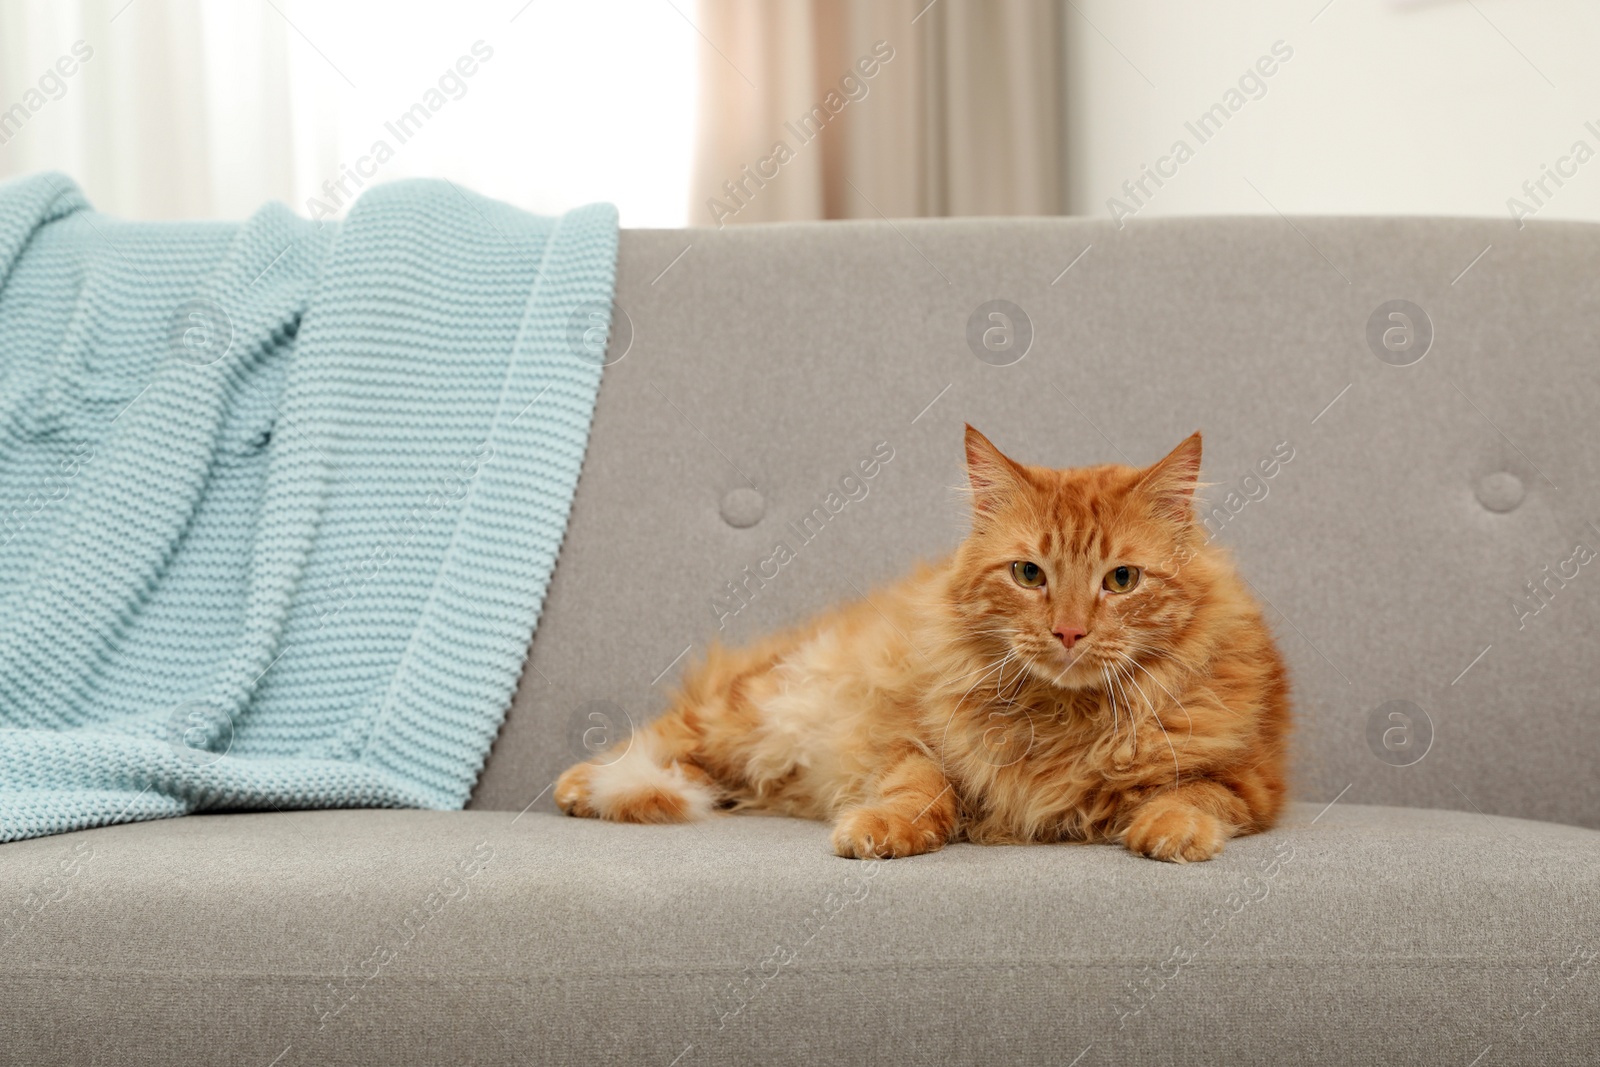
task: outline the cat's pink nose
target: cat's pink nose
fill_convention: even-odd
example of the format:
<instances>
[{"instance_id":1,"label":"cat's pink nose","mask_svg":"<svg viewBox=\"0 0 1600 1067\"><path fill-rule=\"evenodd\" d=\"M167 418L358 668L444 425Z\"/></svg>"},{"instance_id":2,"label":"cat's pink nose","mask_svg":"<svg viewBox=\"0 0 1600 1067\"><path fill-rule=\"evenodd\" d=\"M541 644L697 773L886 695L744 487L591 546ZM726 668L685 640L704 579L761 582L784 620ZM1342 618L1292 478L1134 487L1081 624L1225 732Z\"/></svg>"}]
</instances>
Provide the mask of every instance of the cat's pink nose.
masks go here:
<instances>
[{"instance_id":1,"label":"cat's pink nose","mask_svg":"<svg viewBox=\"0 0 1600 1067\"><path fill-rule=\"evenodd\" d=\"M1059 626L1053 631L1067 649L1071 649L1077 640L1087 636L1087 632L1082 628L1074 626Z\"/></svg>"}]
</instances>

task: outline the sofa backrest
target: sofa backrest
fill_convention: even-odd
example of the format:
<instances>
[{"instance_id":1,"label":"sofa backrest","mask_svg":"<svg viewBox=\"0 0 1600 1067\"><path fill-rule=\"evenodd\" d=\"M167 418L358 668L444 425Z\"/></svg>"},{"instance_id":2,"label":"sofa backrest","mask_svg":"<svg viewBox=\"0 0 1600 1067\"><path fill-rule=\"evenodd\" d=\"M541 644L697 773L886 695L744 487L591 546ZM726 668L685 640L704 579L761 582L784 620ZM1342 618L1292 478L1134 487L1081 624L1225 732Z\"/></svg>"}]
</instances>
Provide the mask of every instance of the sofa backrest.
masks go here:
<instances>
[{"instance_id":1,"label":"sofa backrest","mask_svg":"<svg viewBox=\"0 0 1600 1067\"><path fill-rule=\"evenodd\" d=\"M712 638L741 643L905 571L914 558L944 553L964 534L962 423L969 420L1017 459L1051 466L1154 461L1195 428L1204 430L1207 521L1258 591L1292 668L1297 704L1294 793L1303 800L1447 807L1600 826L1600 527L1599 227L1579 224L1417 219L1285 219L1274 216L1112 223L1071 219L882 221L624 233L608 366L569 530L521 686L472 803L481 808L549 807L548 784L568 764L662 710L667 687ZM776 542L804 524L811 534L786 563L772 563Z\"/></svg>"}]
</instances>

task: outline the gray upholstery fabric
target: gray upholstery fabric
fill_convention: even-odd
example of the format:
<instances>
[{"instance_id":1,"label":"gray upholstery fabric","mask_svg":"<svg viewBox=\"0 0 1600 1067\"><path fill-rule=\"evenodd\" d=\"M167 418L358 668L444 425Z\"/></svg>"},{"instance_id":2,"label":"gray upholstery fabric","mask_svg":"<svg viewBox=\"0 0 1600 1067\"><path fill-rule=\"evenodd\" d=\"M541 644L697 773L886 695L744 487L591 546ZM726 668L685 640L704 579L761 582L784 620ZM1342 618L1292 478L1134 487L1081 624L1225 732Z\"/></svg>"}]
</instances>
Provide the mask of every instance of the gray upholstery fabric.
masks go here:
<instances>
[{"instance_id":1,"label":"gray upholstery fabric","mask_svg":"<svg viewBox=\"0 0 1600 1067\"><path fill-rule=\"evenodd\" d=\"M297 1064L884 1063L1593 1064L1600 1039L1600 721L1595 702L1600 563L1551 579L1580 543L1600 551L1599 331L1600 228L1568 224L1265 218L1109 224L1064 219L859 223L623 234L615 340L567 538L522 685L468 813L352 811L212 816L104 829L0 846L0 1064ZM744 642L949 548L963 533L959 431L965 420L1031 463L1150 462L1200 426L1214 505L1239 492L1216 527L1268 603L1297 683L1297 806L1283 827L1198 866L1157 865L1108 847L973 848L876 865L831 857L823 824L751 817L669 829L615 826L548 815L553 776L661 708L663 691L712 637ZM771 579L714 605L883 441L894 457ZM1404 298L1426 309L1434 340L1411 366L1366 336L1379 305ZM1021 307L1035 336L1014 364L968 344L969 318L993 299ZM1382 746L1393 702L1433 732L1425 754ZM1240 481L1285 441L1295 456L1269 479Z\"/></svg>"},{"instance_id":2,"label":"gray upholstery fabric","mask_svg":"<svg viewBox=\"0 0 1600 1067\"><path fill-rule=\"evenodd\" d=\"M831 856L821 823L735 816L692 827L631 827L532 813L326 812L213 816L113 827L0 848L0 901L44 901L8 918L0 969L0 1062L11 1064L308 1064L881 1063L1442 1064L1532 1064L1590 1064L1600 1043L1596 909L1600 901L1600 832L1449 811L1298 805L1279 831L1235 842L1215 862L1179 867L1139 859L1109 846L954 847L927 857L868 865Z\"/></svg>"},{"instance_id":3,"label":"gray upholstery fabric","mask_svg":"<svg viewBox=\"0 0 1600 1067\"><path fill-rule=\"evenodd\" d=\"M1197 426L1206 432L1205 476L1215 505L1283 441L1295 455L1217 530L1265 599L1292 668L1298 697L1297 795L1358 802L1455 808L1600 827L1600 728L1593 647L1600 624L1600 563L1577 565L1573 580L1548 579L1580 543L1600 552L1600 368L1595 339L1600 333L1600 226L1466 220L1151 220L1117 231L1110 223L1063 219L862 222L623 234L617 299L631 323L631 348L607 370L573 518L522 686L472 803L519 811L591 743L661 709L665 688L712 636L739 643L903 572L916 555L945 552L962 534L961 425L968 420L1021 460L1055 465L1156 460ZM895 450L882 472L719 631L712 598L768 556L783 527L809 511L882 440ZM1032 351L1009 367L979 361L966 341L969 316L997 298L1021 307L1033 324ZM1421 305L1433 323L1431 351L1410 367L1381 362L1366 339L1373 312L1395 298ZM1390 728L1386 703L1415 703L1433 724L1432 750L1409 767L1380 761L1367 739ZM740 528L723 519L724 499L751 484L766 506L759 523ZM1542 610L1521 617L1515 604L1528 580L1550 581Z\"/></svg>"}]
</instances>

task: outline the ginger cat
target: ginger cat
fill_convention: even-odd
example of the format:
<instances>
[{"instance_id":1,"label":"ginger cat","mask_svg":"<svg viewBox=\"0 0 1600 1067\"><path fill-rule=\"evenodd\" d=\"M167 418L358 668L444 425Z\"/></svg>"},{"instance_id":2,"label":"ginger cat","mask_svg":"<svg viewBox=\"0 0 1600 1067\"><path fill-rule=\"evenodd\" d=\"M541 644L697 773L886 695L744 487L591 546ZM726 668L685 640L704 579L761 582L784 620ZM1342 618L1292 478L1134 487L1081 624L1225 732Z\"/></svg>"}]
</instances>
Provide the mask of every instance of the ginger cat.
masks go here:
<instances>
[{"instance_id":1,"label":"ginger cat","mask_svg":"<svg viewBox=\"0 0 1600 1067\"><path fill-rule=\"evenodd\" d=\"M833 821L832 848L844 857L904 857L939 849L946 843L1119 842L1138 854L1176 862L1208 860L1232 837L1270 828L1283 804L1290 701L1286 671L1258 607L1222 550L1210 545L1192 510L1202 450L1198 432L1148 469L1115 465L1059 470L1017 464L969 426L965 442L973 512L972 532L951 556L869 596L739 651L716 647L687 675L668 712L607 754L568 769L557 782L554 798L567 814L636 822L683 822L738 808Z\"/></svg>"}]
</instances>

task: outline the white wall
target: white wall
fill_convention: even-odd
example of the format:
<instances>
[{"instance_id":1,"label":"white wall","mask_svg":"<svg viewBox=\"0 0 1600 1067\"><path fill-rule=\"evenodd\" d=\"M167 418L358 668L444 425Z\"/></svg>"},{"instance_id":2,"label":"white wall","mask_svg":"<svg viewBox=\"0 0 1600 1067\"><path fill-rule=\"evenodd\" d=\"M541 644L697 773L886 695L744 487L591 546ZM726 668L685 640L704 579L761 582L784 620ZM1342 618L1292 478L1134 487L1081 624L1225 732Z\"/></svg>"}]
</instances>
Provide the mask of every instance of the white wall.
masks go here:
<instances>
[{"instance_id":1,"label":"white wall","mask_svg":"<svg viewBox=\"0 0 1600 1067\"><path fill-rule=\"evenodd\" d=\"M1143 219L1154 215L1271 212L1273 206L1287 214L1431 214L1510 217L1506 199L1516 196L1544 218L1600 219L1600 156L1581 165L1567 158L1578 140L1600 154L1600 5L1588 0L1331 0L1217 0L1183 5L1169 0L1073 0L1067 12L1069 188L1073 213L1109 216L1108 198L1119 197ZM1212 105L1278 40L1294 52L1271 76L1260 99L1250 99L1203 145L1184 125ZM1148 181L1139 205L1120 188L1182 138L1195 152L1161 188ZM1560 187L1547 177L1541 207L1521 187L1558 163L1573 175Z\"/></svg>"}]
</instances>

